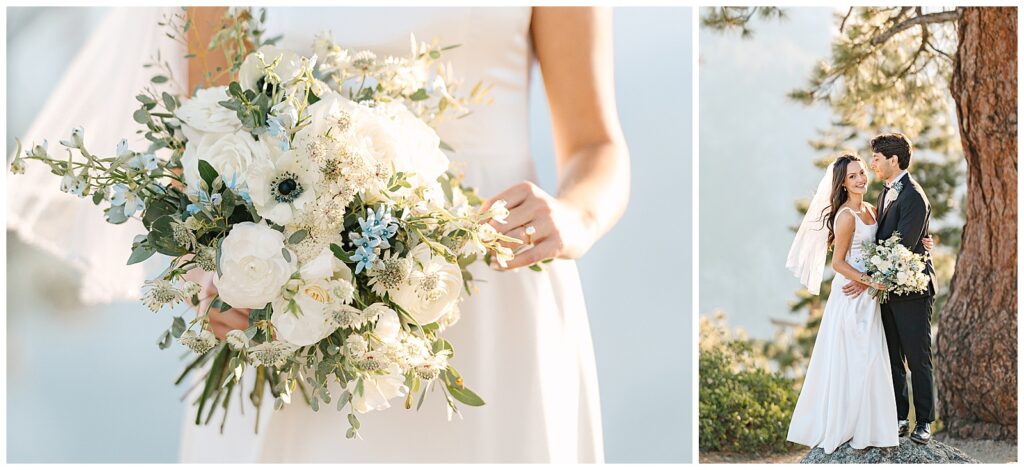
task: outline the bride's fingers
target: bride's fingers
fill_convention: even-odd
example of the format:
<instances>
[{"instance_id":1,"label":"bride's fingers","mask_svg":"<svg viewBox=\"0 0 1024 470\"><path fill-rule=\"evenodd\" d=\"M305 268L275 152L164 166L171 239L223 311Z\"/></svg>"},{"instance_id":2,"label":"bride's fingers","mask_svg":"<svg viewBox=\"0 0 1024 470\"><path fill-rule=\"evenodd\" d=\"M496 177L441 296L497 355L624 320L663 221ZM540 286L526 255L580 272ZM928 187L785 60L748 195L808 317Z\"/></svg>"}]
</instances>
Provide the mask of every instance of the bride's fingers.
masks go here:
<instances>
[{"instance_id":1,"label":"bride's fingers","mask_svg":"<svg viewBox=\"0 0 1024 470\"><path fill-rule=\"evenodd\" d=\"M488 223L494 227L499 232L506 234L526 224L535 217L537 204L533 201L525 201L514 208L510 209L509 214L505 219L505 223L502 224L492 219Z\"/></svg>"},{"instance_id":2,"label":"bride's fingers","mask_svg":"<svg viewBox=\"0 0 1024 470\"><path fill-rule=\"evenodd\" d=\"M558 244L550 238L540 242L532 248L524 252L517 255L510 261L505 269L514 269L535 264L544 260L557 257Z\"/></svg>"},{"instance_id":3,"label":"bride's fingers","mask_svg":"<svg viewBox=\"0 0 1024 470\"><path fill-rule=\"evenodd\" d=\"M223 339L227 332L235 329L244 330L248 327L248 320L249 314L248 309L232 309L225 311L218 311L211 310L210 315L210 326L216 337Z\"/></svg>"},{"instance_id":4,"label":"bride's fingers","mask_svg":"<svg viewBox=\"0 0 1024 470\"><path fill-rule=\"evenodd\" d=\"M481 208L482 211L487 211L497 200L505 200L507 209L511 209L521 204L531 193L530 184L523 182L512 186L487 200Z\"/></svg>"},{"instance_id":5,"label":"bride's fingers","mask_svg":"<svg viewBox=\"0 0 1024 470\"><path fill-rule=\"evenodd\" d=\"M521 225L503 233L504 235L518 239L523 243L502 242L502 245L510 248L514 250L520 249L531 244L535 245L547 238L552 234L555 225L551 219L532 219ZM532 235L527 234L528 227L533 227L534 230Z\"/></svg>"}]
</instances>

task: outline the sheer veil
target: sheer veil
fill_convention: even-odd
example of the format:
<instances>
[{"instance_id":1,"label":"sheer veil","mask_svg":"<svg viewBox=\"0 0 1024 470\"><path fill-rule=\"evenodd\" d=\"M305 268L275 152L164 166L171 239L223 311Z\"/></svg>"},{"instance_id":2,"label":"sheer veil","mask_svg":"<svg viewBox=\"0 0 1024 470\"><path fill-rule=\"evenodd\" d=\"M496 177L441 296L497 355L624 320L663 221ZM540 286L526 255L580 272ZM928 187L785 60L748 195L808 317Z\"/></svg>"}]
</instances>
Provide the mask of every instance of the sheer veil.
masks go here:
<instances>
[{"instance_id":1,"label":"sheer veil","mask_svg":"<svg viewBox=\"0 0 1024 470\"><path fill-rule=\"evenodd\" d=\"M787 257L786 266L797 277L810 293L815 295L819 293L825 267L825 262L827 255L828 230L824 223L829 214L823 213L830 204L834 162L828 165L800 225Z\"/></svg>"},{"instance_id":2,"label":"sheer veil","mask_svg":"<svg viewBox=\"0 0 1024 470\"><path fill-rule=\"evenodd\" d=\"M166 36L164 29L157 24L163 16L180 10L173 8L114 8L101 22L77 55L22 139L25 147L48 140L50 154L55 157L65 152L57 140L66 137L74 126L84 126L85 142L90 151L103 155L112 155L120 138L128 138L134 149L144 149L149 143L136 131L142 127L133 121L132 114L139 104L134 98L158 72L144 66L158 49L176 79L183 80L187 75L184 46ZM154 269L166 260L154 255L147 263L126 266L135 235L145 233L141 223L136 218L118 226L106 223L102 210L104 206L59 191L60 178L50 173L47 166L37 162L28 162L25 175L6 175L7 227L27 243L47 251L80 273L82 281L79 293L82 302L90 304L137 299L148 269Z\"/></svg>"}]
</instances>

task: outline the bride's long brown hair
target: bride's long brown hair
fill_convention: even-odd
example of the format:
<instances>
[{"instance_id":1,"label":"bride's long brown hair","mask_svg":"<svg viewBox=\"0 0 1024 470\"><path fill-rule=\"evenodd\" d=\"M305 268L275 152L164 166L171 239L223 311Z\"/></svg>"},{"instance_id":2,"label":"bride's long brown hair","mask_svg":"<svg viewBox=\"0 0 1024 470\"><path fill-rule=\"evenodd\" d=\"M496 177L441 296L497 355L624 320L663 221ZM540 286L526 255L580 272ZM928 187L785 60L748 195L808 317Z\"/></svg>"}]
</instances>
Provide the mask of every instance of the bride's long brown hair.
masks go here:
<instances>
[{"instance_id":1,"label":"bride's long brown hair","mask_svg":"<svg viewBox=\"0 0 1024 470\"><path fill-rule=\"evenodd\" d=\"M835 218L838 211L847 200L849 200L849 195L844 185L848 165L852 163L861 161L861 159L855 155L851 154L844 154L836 159L833 165L832 185L830 197L830 205L825 208L822 213L823 223L828 228L828 246L832 247L835 239L834 228Z\"/></svg>"}]
</instances>

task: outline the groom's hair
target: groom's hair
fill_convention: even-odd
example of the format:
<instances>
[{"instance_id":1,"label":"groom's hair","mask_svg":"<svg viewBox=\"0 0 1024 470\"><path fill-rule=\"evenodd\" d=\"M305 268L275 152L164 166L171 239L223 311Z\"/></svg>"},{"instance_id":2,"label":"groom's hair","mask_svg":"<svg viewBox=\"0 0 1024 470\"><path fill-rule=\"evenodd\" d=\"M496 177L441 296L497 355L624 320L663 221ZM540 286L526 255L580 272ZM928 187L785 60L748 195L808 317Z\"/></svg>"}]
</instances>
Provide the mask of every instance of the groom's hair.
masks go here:
<instances>
[{"instance_id":1,"label":"groom's hair","mask_svg":"<svg viewBox=\"0 0 1024 470\"><path fill-rule=\"evenodd\" d=\"M906 170L909 166L913 150L913 146L907 137L900 133L887 133L876 136L870 141L870 145L873 152L880 153L887 159L895 155L898 159L898 165L901 170Z\"/></svg>"}]
</instances>

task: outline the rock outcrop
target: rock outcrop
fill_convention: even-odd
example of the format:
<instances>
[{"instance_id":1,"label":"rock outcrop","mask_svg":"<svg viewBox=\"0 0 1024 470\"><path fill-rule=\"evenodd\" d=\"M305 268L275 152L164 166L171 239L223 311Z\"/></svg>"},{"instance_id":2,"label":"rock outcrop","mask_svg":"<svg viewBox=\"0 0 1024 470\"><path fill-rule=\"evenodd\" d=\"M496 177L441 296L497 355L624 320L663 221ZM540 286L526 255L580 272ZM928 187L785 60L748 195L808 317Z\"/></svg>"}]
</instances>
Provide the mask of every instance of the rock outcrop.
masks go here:
<instances>
[{"instance_id":1,"label":"rock outcrop","mask_svg":"<svg viewBox=\"0 0 1024 470\"><path fill-rule=\"evenodd\" d=\"M860 450L854 449L847 444L843 444L831 454L826 454L822 448L814 448L802 459L800 463L981 463L955 448L934 440L924 445L916 443L905 437L900 439L900 445L896 447L884 448L870 447Z\"/></svg>"}]
</instances>

